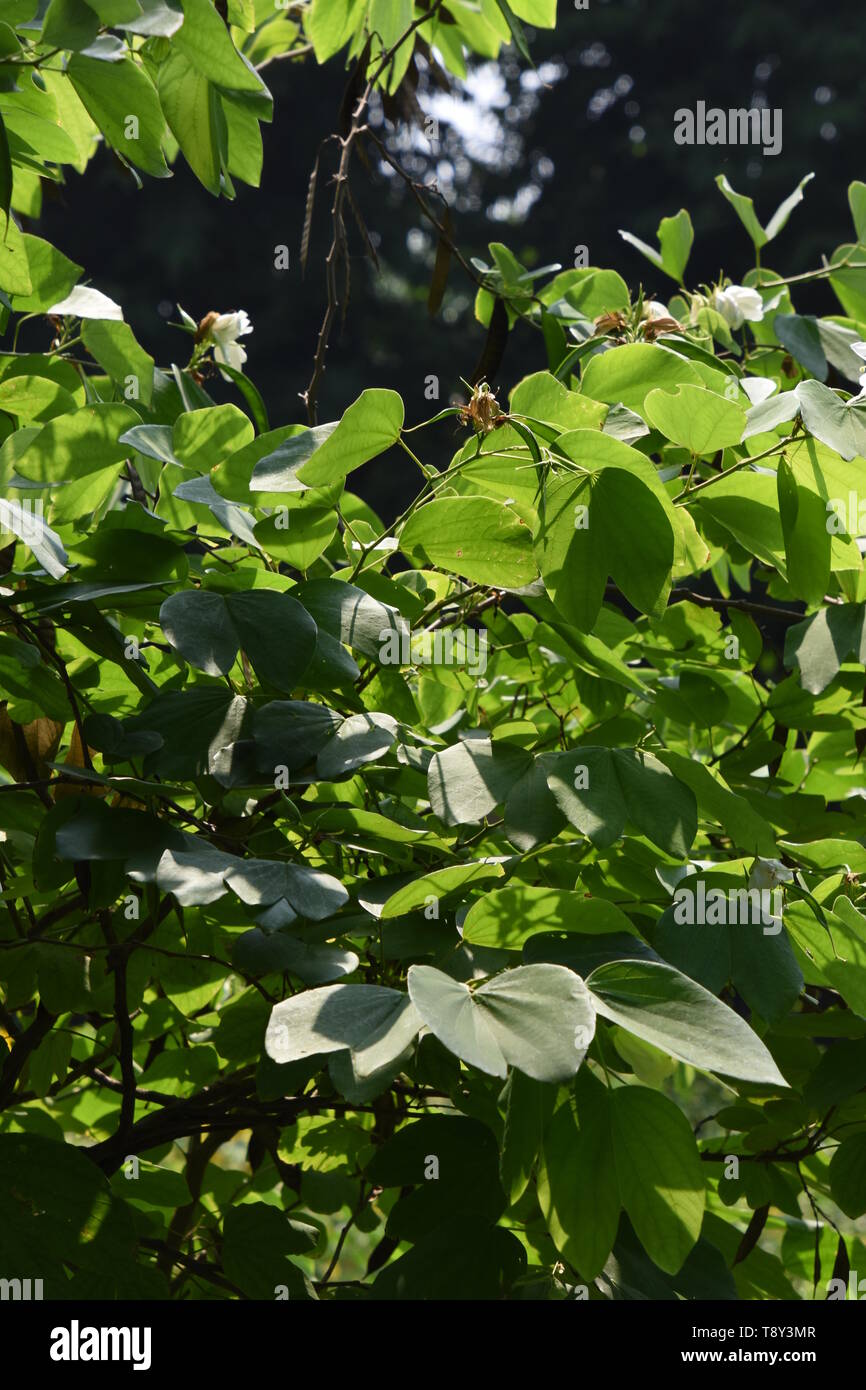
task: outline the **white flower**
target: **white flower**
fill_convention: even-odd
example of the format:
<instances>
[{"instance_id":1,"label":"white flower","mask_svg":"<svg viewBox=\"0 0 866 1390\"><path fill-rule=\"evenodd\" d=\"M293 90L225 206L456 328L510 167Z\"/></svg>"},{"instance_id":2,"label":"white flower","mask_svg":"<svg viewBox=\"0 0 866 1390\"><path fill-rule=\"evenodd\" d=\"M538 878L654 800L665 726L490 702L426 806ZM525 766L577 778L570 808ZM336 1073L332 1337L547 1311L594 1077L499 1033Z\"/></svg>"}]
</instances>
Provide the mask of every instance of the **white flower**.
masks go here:
<instances>
[{"instance_id":1,"label":"white flower","mask_svg":"<svg viewBox=\"0 0 866 1390\"><path fill-rule=\"evenodd\" d=\"M712 305L724 318L730 327L735 330L741 327L745 321L758 322L762 319L764 310L763 302L759 293L753 289L736 285L730 285L723 289L716 289L713 294Z\"/></svg>"},{"instance_id":2,"label":"white flower","mask_svg":"<svg viewBox=\"0 0 866 1390\"><path fill-rule=\"evenodd\" d=\"M253 327L245 310L219 315L211 326L210 335L214 342L214 357L218 363L222 363L236 370L241 370L247 358L246 349L237 342L239 338L252 332Z\"/></svg>"},{"instance_id":3,"label":"white flower","mask_svg":"<svg viewBox=\"0 0 866 1390\"><path fill-rule=\"evenodd\" d=\"M775 889L779 884L792 881L794 876L793 872L776 859L764 859L756 857L749 876L748 888L762 890Z\"/></svg>"},{"instance_id":4,"label":"white flower","mask_svg":"<svg viewBox=\"0 0 866 1390\"><path fill-rule=\"evenodd\" d=\"M866 398L866 365L861 369L860 386L860 390L857 396L852 397L852 402L861 399ZM851 350L866 363L866 342L862 341L851 343Z\"/></svg>"},{"instance_id":5,"label":"white flower","mask_svg":"<svg viewBox=\"0 0 866 1390\"><path fill-rule=\"evenodd\" d=\"M651 300L644 303L643 307L644 317L651 319L667 318L671 317L668 310L664 304L658 301Z\"/></svg>"}]
</instances>

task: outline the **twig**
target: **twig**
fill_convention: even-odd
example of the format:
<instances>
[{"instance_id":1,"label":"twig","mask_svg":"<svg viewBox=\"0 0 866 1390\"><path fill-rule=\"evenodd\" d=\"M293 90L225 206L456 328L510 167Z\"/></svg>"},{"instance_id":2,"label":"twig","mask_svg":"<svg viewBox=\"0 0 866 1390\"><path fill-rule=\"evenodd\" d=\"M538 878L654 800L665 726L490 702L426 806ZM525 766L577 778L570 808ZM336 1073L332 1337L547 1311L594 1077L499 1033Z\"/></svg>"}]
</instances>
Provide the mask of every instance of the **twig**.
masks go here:
<instances>
[{"instance_id":1,"label":"twig","mask_svg":"<svg viewBox=\"0 0 866 1390\"><path fill-rule=\"evenodd\" d=\"M341 147L339 166L334 178L335 190L331 211L332 229L332 240L325 262L327 304L318 336L310 382L302 397L306 406L309 425L314 425L317 420L317 401L331 332L340 302L337 279L339 266L347 260L347 247L344 211L350 163L355 144L361 135L368 130L363 119L377 81L405 41L421 26L431 19L442 4L442 0L434 0L433 4L413 21L402 35L381 57L354 109L348 134L339 138Z\"/></svg>"}]
</instances>

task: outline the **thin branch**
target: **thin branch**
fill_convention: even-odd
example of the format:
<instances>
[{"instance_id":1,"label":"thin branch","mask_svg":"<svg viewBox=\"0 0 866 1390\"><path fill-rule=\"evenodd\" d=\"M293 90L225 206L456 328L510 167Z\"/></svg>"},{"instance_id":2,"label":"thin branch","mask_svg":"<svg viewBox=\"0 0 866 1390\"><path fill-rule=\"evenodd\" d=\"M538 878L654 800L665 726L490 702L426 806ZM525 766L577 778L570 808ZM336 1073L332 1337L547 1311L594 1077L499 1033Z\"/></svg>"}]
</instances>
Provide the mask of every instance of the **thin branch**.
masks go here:
<instances>
[{"instance_id":1,"label":"thin branch","mask_svg":"<svg viewBox=\"0 0 866 1390\"><path fill-rule=\"evenodd\" d=\"M325 262L327 304L317 340L312 373L307 389L302 394L311 427L317 420L317 402L331 333L339 306L338 271L341 264L347 264L347 247L344 212L351 158L356 142L368 129L364 122L364 116L377 82L399 49L416 30L431 19L442 4L442 0L435 0L430 8L417 17L395 43L383 55L369 78L352 114L350 129L345 138L340 137L341 153L337 172L334 177L335 191L331 210L332 240Z\"/></svg>"}]
</instances>

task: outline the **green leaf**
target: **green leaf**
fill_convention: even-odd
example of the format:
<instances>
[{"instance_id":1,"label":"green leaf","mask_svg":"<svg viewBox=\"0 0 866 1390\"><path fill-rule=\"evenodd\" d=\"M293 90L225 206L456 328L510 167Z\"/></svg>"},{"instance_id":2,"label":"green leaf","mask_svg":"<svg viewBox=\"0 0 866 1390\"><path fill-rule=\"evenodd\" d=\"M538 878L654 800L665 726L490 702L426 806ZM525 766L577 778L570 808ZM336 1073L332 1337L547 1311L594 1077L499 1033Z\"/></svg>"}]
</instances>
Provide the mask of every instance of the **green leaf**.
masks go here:
<instances>
[{"instance_id":1,"label":"green leaf","mask_svg":"<svg viewBox=\"0 0 866 1390\"><path fill-rule=\"evenodd\" d=\"M619 235L643 254L657 268L662 270L679 284L683 284L683 278L694 237L694 233L689 213L681 208L675 216L662 218L657 231L660 248L660 253L632 234L621 230Z\"/></svg>"},{"instance_id":2,"label":"green leaf","mask_svg":"<svg viewBox=\"0 0 866 1390\"><path fill-rule=\"evenodd\" d=\"M817 381L802 381L797 388L797 397L804 425L811 434L847 460L866 454L866 407L843 401L834 391Z\"/></svg>"},{"instance_id":3,"label":"green leaf","mask_svg":"<svg viewBox=\"0 0 866 1390\"><path fill-rule=\"evenodd\" d=\"M119 442L119 436L139 420L131 408L117 404L98 404L88 406L48 422L31 438L23 439L19 446L15 435L7 442L0 454L12 453L16 471L30 480L48 485L78 478L117 466L127 457L128 449Z\"/></svg>"},{"instance_id":4,"label":"green leaf","mask_svg":"<svg viewBox=\"0 0 866 1390\"><path fill-rule=\"evenodd\" d=\"M268 89L253 68L245 62L234 46L228 29L209 0L182 0L185 21L173 38L175 49L181 54L209 81L229 91L250 93L264 104L270 105Z\"/></svg>"},{"instance_id":5,"label":"green leaf","mask_svg":"<svg viewBox=\"0 0 866 1390\"><path fill-rule=\"evenodd\" d=\"M856 1219L866 1213L866 1134L860 1133L844 1139L833 1155L829 1169L830 1189L834 1201L849 1218Z\"/></svg>"},{"instance_id":6,"label":"green leaf","mask_svg":"<svg viewBox=\"0 0 866 1390\"><path fill-rule=\"evenodd\" d=\"M475 583L516 590L530 583L536 576L531 533L523 518L503 503L484 497L462 498L439 498L422 507L407 522L400 533L400 548L409 559L435 566L450 573L458 574Z\"/></svg>"},{"instance_id":7,"label":"green leaf","mask_svg":"<svg viewBox=\"0 0 866 1390\"><path fill-rule=\"evenodd\" d=\"M782 455L777 470L777 481L780 518L784 537L788 584L793 591L811 604L820 604L829 587L831 558L831 540L827 525L827 511L823 498L811 488L800 485L790 463Z\"/></svg>"},{"instance_id":8,"label":"green leaf","mask_svg":"<svg viewBox=\"0 0 866 1390\"><path fill-rule=\"evenodd\" d=\"M396 392L390 390L368 389L346 411L335 428L327 434L297 471L297 478L303 485L311 487L325 486L343 478L355 469L384 452L396 443L403 427L404 409L402 400ZM265 468L259 467L254 475L259 479ZM266 487L261 484L263 490L275 490L271 484Z\"/></svg>"},{"instance_id":9,"label":"green leaf","mask_svg":"<svg viewBox=\"0 0 866 1390\"><path fill-rule=\"evenodd\" d=\"M602 422L606 413L603 406L566 387L549 372L537 372L523 378L513 390L510 399L510 412L555 426L558 432L583 428L597 428Z\"/></svg>"},{"instance_id":10,"label":"green leaf","mask_svg":"<svg viewBox=\"0 0 866 1390\"><path fill-rule=\"evenodd\" d=\"M58 382L47 377L21 374L8 374L0 383L0 409L16 417L24 424L35 422L45 422L58 415L67 413L75 409L76 401Z\"/></svg>"},{"instance_id":11,"label":"green leaf","mask_svg":"<svg viewBox=\"0 0 866 1390\"><path fill-rule=\"evenodd\" d=\"M318 1234L315 1228L290 1219L279 1208L259 1202L231 1207L225 1215L222 1248L222 1262L226 1277L250 1298L272 1301L279 1286L288 1287L290 1299L316 1298L315 1294L298 1267L289 1257L296 1254L307 1254L316 1242Z\"/></svg>"},{"instance_id":12,"label":"green leaf","mask_svg":"<svg viewBox=\"0 0 866 1390\"><path fill-rule=\"evenodd\" d=\"M627 819L642 833L666 852L681 858L685 857L697 831L697 808L693 791L681 782L652 754L636 750L583 747L558 756L548 771L548 785L564 815L597 846L609 846L621 836Z\"/></svg>"},{"instance_id":13,"label":"green leaf","mask_svg":"<svg viewBox=\"0 0 866 1390\"><path fill-rule=\"evenodd\" d=\"M302 605L289 595L263 589L225 595L192 590L175 594L165 600L160 610L160 623L169 642L193 665L211 675L227 675L234 664L239 649L243 649L259 678L288 693L294 688L312 658L316 642L316 625Z\"/></svg>"},{"instance_id":14,"label":"green leaf","mask_svg":"<svg viewBox=\"0 0 866 1390\"><path fill-rule=\"evenodd\" d=\"M589 934L633 931L630 921L622 911L613 904L600 898L582 897L578 892L514 883L475 900L463 923L463 939L477 945L518 951L534 933L548 931L563 931Z\"/></svg>"},{"instance_id":15,"label":"green leaf","mask_svg":"<svg viewBox=\"0 0 866 1390\"><path fill-rule=\"evenodd\" d=\"M582 375L581 392L594 400L614 404L621 403L643 417L646 397L655 388L671 391L682 384L703 385L700 375L689 361L678 353L658 344L633 343L611 348L590 358Z\"/></svg>"},{"instance_id":16,"label":"green leaf","mask_svg":"<svg viewBox=\"0 0 866 1390\"><path fill-rule=\"evenodd\" d=\"M332 57L353 37L361 12L364 8L364 0L313 0L310 13L305 22L306 31L313 45L317 63L322 64Z\"/></svg>"},{"instance_id":17,"label":"green leaf","mask_svg":"<svg viewBox=\"0 0 866 1390\"><path fill-rule=\"evenodd\" d=\"M339 778L365 764L377 761L389 751L396 738L397 726L392 716L382 713L365 713L347 717L318 754L316 763L318 776L330 780Z\"/></svg>"},{"instance_id":18,"label":"green leaf","mask_svg":"<svg viewBox=\"0 0 866 1390\"><path fill-rule=\"evenodd\" d=\"M175 51L159 66L158 79L159 97L166 120L188 163L199 180L210 193L219 195L221 183L221 167L220 148L224 122L217 92L205 75L198 71L182 52Z\"/></svg>"},{"instance_id":19,"label":"green leaf","mask_svg":"<svg viewBox=\"0 0 866 1390\"><path fill-rule=\"evenodd\" d=\"M837 675L842 662L852 658L861 664L866 664L866 605L842 604L823 608L803 622L791 625L786 631L784 657L785 665L799 670L803 688L813 695L820 694Z\"/></svg>"},{"instance_id":20,"label":"green leaf","mask_svg":"<svg viewBox=\"0 0 866 1390\"><path fill-rule=\"evenodd\" d=\"M12 214L3 213L0 219L0 290L12 296L29 296L32 292L33 287L28 265L26 242Z\"/></svg>"},{"instance_id":21,"label":"green leaf","mask_svg":"<svg viewBox=\"0 0 866 1390\"><path fill-rule=\"evenodd\" d=\"M302 767L316 755L343 721L342 717L323 705L299 701L272 701L256 709L253 722L253 733L260 750L260 766L262 770L282 763L292 770Z\"/></svg>"},{"instance_id":22,"label":"green leaf","mask_svg":"<svg viewBox=\"0 0 866 1390\"><path fill-rule=\"evenodd\" d=\"M752 1010L774 1023L790 1012L803 987L803 977L787 936L780 923L763 923L761 910L749 898L730 898L730 893L747 891L745 876L721 866L711 866L679 883L677 891L695 893L696 898L681 897L658 921L654 938L655 949L671 964L716 994L730 981ZM706 905L703 922L694 910L700 900L700 879L704 882ZM709 896L714 892L722 893L724 899Z\"/></svg>"},{"instance_id":23,"label":"green leaf","mask_svg":"<svg viewBox=\"0 0 866 1390\"><path fill-rule=\"evenodd\" d=\"M8 221L11 203L13 184L13 175L7 134L2 115L0 113L0 210Z\"/></svg>"},{"instance_id":24,"label":"green leaf","mask_svg":"<svg viewBox=\"0 0 866 1390\"><path fill-rule=\"evenodd\" d=\"M612 1146L620 1199L648 1256L665 1272L673 1274L680 1270L700 1234L705 1204L705 1187L702 1166L689 1122L675 1104L658 1093L639 1086L621 1086L609 1095Z\"/></svg>"},{"instance_id":25,"label":"green leaf","mask_svg":"<svg viewBox=\"0 0 866 1390\"><path fill-rule=\"evenodd\" d=\"M576 1080L573 1097L564 1095L544 1135L538 1181L538 1200L548 1229L557 1251L570 1261L585 1281L600 1275L616 1239L621 1207L611 1124L611 1093L584 1067Z\"/></svg>"},{"instance_id":26,"label":"green leaf","mask_svg":"<svg viewBox=\"0 0 866 1390\"><path fill-rule=\"evenodd\" d=\"M35 1265L40 1267L47 1296L58 1298L76 1290L76 1280L69 1281L60 1262L67 1262L79 1269L99 1269L101 1264L122 1263L130 1258L135 1236L126 1208L111 1193L103 1173L75 1146L33 1134L5 1134L0 1137L0 1256L6 1277L30 1277Z\"/></svg>"},{"instance_id":27,"label":"green leaf","mask_svg":"<svg viewBox=\"0 0 866 1390\"><path fill-rule=\"evenodd\" d=\"M766 1047L740 1016L697 983L665 963L635 960L600 965L586 980L598 1013L671 1055L698 1068L757 1083L783 1086L787 1085Z\"/></svg>"},{"instance_id":28,"label":"green leaf","mask_svg":"<svg viewBox=\"0 0 866 1390\"><path fill-rule=\"evenodd\" d=\"M389 1300L497 1300L505 1298L526 1267L526 1253L523 1246L511 1232L500 1227L493 1227L481 1217L460 1213L429 1233L408 1252L389 1264L377 1277L373 1289L373 1298Z\"/></svg>"},{"instance_id":29,"label":"green leaf","mask_svg":"<svg viewBox=\"0 0 866 1390\"><path fill-rule=\"evenodd\" d=\"M506 20L515 46L521 55L528 62L532 61L521 23L506 0L495 0L498 6Z\"/></svg>"},{"instance_id":30,"label":"green leaf","mask_svg":"<svg viewBox=\"0 0 866 1390\"><path fill-rule=\"evenodd\" d=\"M169 173L160 147L165 133L165 122L155 87L144 69L130 57L119 62L107 63L76 53L69 60L67 71L72 84L88 113L103 133L108 143L128 161L155 177L167 177Z\"/></svg>"},{"instance_id":31,"label":"green leaf","mask_svg":"<svg viewBox=\"0 0 866 1390\"><path fill-rule=\"evenodd\" d=\"M545 587L560 613L583 632L590 632L597 621L608 575L637 609L660 617L670 591L675 548L674 531L665 505L640 472L630 468L632 449L618 441L598 434L583 440L590 432L580 431L562 437L561 445L586 468L600 467L598 472L560 477L545 487L542 518L535 547Z\"/></svg>"},{"instance_id":32,"label":"green leaf","mask_svg":"<svg viewBox=\"0 0 866 1390\"><path fill-rule=\"evenodd\" d=\"M710 766L672 750L664 749L657 752L658 759L672 772L679 782L691 788L696 798L700 815L716 822L723 827L733 843L747 852L773 858L776 853L775 837L765 819L755 811L747 800L730 789L716 770Z\"/></svg>"},{"instance_id":33,"label":"green leaf","mask_svg":"<svg viewBox=\"0 0 866 1390\"><path fill-rule=\"evenodd\" d=\"M504 972L474 990L430 966L413 965L408 972L409 995L420 1017L443 1044L468 1064L495 1076L504 1077L510 1064L538 1081L563 1081L577 1072L594 1033L594 1016L584 984L574 973L555 965L529 965Z\"/></svg>"},{"instance_id":34,"label":"green leaf","mask_svg":"<svg viewBox=\"0 0 866 1390\"><path fill-rule=\"evenodd\" d=\"M724 174L717 175L715 182L725 198L734 208L747 231L756 249L759 250L777 235L786 224L791 212L802 200L802 191L806 184L815 176L810 172L800 182L795 190L778 207L765 228L760 223L755 212L752 198L735 192Z\"/></svg>"},{"instance_id":35,"label":"green leaf","mask_svg":"<svg viewBox=\"0 0 866 1390\"><path fill-rule=\"evenodd\" d=\"M94 9L82 0L50 0L42 26L42 42L56 48L78 50L88 47L99 33L99 19Z\"/></svg>"},{"instance_id":36,"label":"green leaf","mask_svg":"<svg viewBox=\"0 0 866 1390\"><path fill-rule=\"evenodd\" d=\"M302 992L274 1006L269 1019L265 1040L266 1053L277 1063L284 1064L304 1057L350 1050L356 1077L368 1077L402 1054L418 1033L422 1021L409 997L405 993L378 985L336 984Z\"/></svg>"},{"instance_id":37,"label":"green leaf","mask_svg":"<svg viewBox=\"0 0 866 1390\"><path fill-rule=\"evenodd\" d=\"M44 239L24 233L23 240L31 283L31 290L25 294L16 294L13 299L13 308L20 313L41 312L64 300L76 283L82 271L82 267L73 262Z\"/></svg>"},{"instance_id":38,"label":"green leaf","mask_svg":"<svg viewBox=\"0 0 866 1390\"><path fill-rule=\"evenodd\" d=\"M177 417L173 431L173 450L175 457L188 468L198 473L204 473L218 465L218 461L229 455L235 450L242 450L253 441L253 428L247 416L234 404L225 404L186 411Z\"/></svg>"},{"instance_id":39,"label":"green leaf","mask_svg":"<svg viewBox=\"0 0 866 1390\"><path fill-rule=\"evenodd\" d=\"M306 582L295 589L294 594L315 620L320 630L324 630L337 640L375 660L382 660L383 645L394 641L398 644L410 635L408 625L397 609L382 602L356 586L336 579L323 579Z\"/></svg>"},{"instance_id":40,"label":"green leaf","mask_svg":"<svg viewBox=\"0 0 866 1390\"><path fill-rule=\"evenodd\" d=\"M737 403L704 388L685 384L678 386L673 394L658 390L652 391L645 399L645 411L648 422L674 443L698 456L708 455L740 443L746 426L746 413Z\"/></svg>"},{"instance_id":41,"label":"green leaf","mask_svg":"<svg viewBox=\"0 0 866 1390\"><path fill-rule=\"evenodd\" d=\"M106 320L88 320L82 327L82 339L86 348L122 390L127 399L141 399L146 406L151 403L153 387L154 360L138 343L130 327L124 322L114 322Z\"/></svg>"},{"instance_id":42,"label":"green leaf","mask_svg":"<svg viewBox=\"0 0 866 1390\"><path fill-rule=\"evenodd\" d=\"M541 1148L545 1125L555 1099L555 1093L518 1070L512 1070L504 1091L506 1112L499 1169L500 1177L509 1205L516 1203L527 1189Z\"/></svg>"},{"instance_id":43,"label":"green leaf","mask_svg":"<svg viewBox=\"0 0 866 1390\"><path fill-rule=\"evenodd\" d=\"M396 918L423 908L432 900L438 901L447 896L479 881L502 876L504 872L501 865L482 862L449 866L424 875L399 890L386 900L381 910L381 920Z\"/></svg>"},{"instance_id":44,"label":"green leaf","mask_svg":"<svg viewBox=\"0 0 866 1390\"><path fill-rule=\"evenodd\" d=\"M851 182L848 189L848 201L858 241L866 242L866 184L856 180Z\"/></svg>"},{"instance_id":45,"label":"green leaf","mask_svg":"<svg viewBox=\"0 0 866 1390\"><path fill-rule=\"evenodd\" d=\"M806 370L821 381L826 381L828 373L828 365L816 319L795 314L776 314L773 320L773 328L780 343Z\"/></svg>"},{"instance_id":46,"label":"green leaf","mask_svg":"<svg viewBox=\"0 0 866 1390\"><path fill-rule=\"evenodd\" d=\"M433 813L449 825L479 822L505 800L517 780L530 767L530 757L523 750L483 738L468 739L434 755L428 767L428 792Z\"/></svg>"}]
</instances>

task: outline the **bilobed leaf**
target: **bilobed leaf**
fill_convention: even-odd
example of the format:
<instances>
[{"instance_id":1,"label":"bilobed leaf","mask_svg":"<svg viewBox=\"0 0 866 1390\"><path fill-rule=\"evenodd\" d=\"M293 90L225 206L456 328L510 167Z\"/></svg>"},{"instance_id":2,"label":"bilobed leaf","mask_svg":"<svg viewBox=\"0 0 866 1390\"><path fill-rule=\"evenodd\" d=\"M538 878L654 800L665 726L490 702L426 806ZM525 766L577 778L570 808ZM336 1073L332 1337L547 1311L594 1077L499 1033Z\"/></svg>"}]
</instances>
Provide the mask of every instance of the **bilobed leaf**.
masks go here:
<instances>
[{"instance_id":1,"label":"bilobed leaf","mask_svg":"<svg viewBox=\"0 0 866 1390\"><path fill-rule=\"evenodd\" d=\"M341 777L363 765L377 760L389 751L396 738L397 725L392 716L382 713L364 713L350 716L345 719L329 740L320 750L317 757L317 770L320 777L330 779Z\"/></svg>"},{"instance_id":2,"label":"bilobed leaf","mask_svg":"<svg viewBox=\"0 0 866 1390\"><path fill-rule=\"evenodd\" d=\"M740 443L746 426L746 414L737 403L704 388L685 384L677 387L673 394L658 390L650 393L645 400L645 412L649 423L662 432L668 439L696 455L706 455Z\"/></svg>"},{"instance_id":3,"label":"bilobed leaf","mask_svg":"<svg viewBox=\"0 0 866 1390\"><path fill-rule=\"evenodd\" d=\"M486 497L439 498L422 507L407 522L400 533L400 546L408 558L427 563L480 584L515 589L530 583L537 573L533 556L531 532L522 517L507 505Z\"/></svg>"},{"instance_id":4,"label":"bilobed leaf","mask_svg":"<svg viewBox=\"0 0 866 1390\"><path fill-rule=\"evenodd\" d=\"M574 891L514 883L484 895L476 901L463 921L462 932L464 939L474 944L517 951L535 933L554 930L591 934L633 930L630 921L619 908L601 898L585 897Z\"/></svg>"},{"instance_id":5,"label":"bilobed leaf","mask_svg":"<svg viewBox=\"0 0 866 1390\"><path fill-rule=\"evenodd\" d=\"M430 900L437 900L479 881L503 876L503 871L501 864L479 862L445 867L422 876L399 890L386 900L381 913L381 920L395 918L416 911L426 906Z\"/></svg>"},{"instance_id":6,"label":"bilobed leaf","mask_svg":"<svg viewBox=\"0 0 866 1390\"><path fill-rule=\"evenodd\" d=\"M676 215L662 219L657 232L660 250L656 250L631 233L622 230L618 233L625 241L632 245L656 267L681 284L694 238L694 233L689 213L681 208Z\"/></svg>"},{"instance_id":7,"label":"bilobed leaf","mask_svg":"<svg viewBox=\"0 0 866 1390\"><path fill-rule=\"evenodd\" d=\"M358 1076L370 1075L402 1052L419 1030L421 1022L409 997L403 992L377 985L335 984L319 989L305 991L273 1007L267 1027L264 1046L269 1057L281 1064L317 1054L349 1050Z\"/></svg>"},{"instance_id":8,"label":"bilobed leaf","mask_svg":"<svg viewBox=\"0 0 866 1390\"><path fill-rule=\"evenodd\" d=\"M354 585L333 579L320 579L301 584L295 591L295 595L315 620L318 627L349 647L377 660L381 660L383 648L393 636L398 642L409 635L408 625L398 610L386 604Z\"/></svg>"},{"instance_id":9,"label":"bilobed leaf","mask_svg":"<svg viewBox=\"0 0 866 1390\"><path fill-rule=\"evenodd\" d=\"M802 191L806 184L815 176L810 172L800 182L796 188L778 207L765 228L761 224L756 215L752 198L735 192L724 174L717 175L715 182L725 198L733 207L752 240L756 250L759 250L777 235L786 224L791 212L802 200Z\"/></svg>"},{"instance_id":10,"label":"bilobed leaf","mask_svg":"<svg viewBox=\"0 0 866 1390\"><path fill-rule=\"evenodd\" d=\"M603 600L608 575L639 610L659 616L668 601L675 548L675 537L667 505L643 471L646 462L624 443L597 433L581 430L565 434L559 442L565 452L588 471L582 475L559 477L545 488L542 519L536 541L536 552L545 587L562 615L584 632L592 631Z\"/></svg>"},{"instance_id":11,"label":"bilobed leaf","mask_svg":"<svg viewBox=\"0 0 866 1390\"><path fill-rule=\"evenodd\" d=\"M221 594L196 590L177 593L166 599L160 610L160 622L167 638L189 662L211 675L227 675L242 647L259 677L287 693L293 689L312 658L316 642L316 625L305 609L289 595L262 589L245 593Z\"/></svg>"},{"instance_id":12,"label":"bilobed leaf","mask_svg":"<svg viewBox=\"0 0 866 1390\"><path fill-rule=\"evenodd\" d=\"M481 738L465 740L433 756L428 767L428 790L432 809L437 816L448 824L477 823L504 801L517 780L531 764L530 756L521 749Z\"/></svg>"},{"instance_id":13,"label":"bilobed leaf","mask_svg":"<svg viewBox=\"0 0 866 1390\"><path fill-rule=\"evenodd\" d=\"M664 963L645 961L625 961L599 966L587 979L597 1012L659 1048L696 1067L753 1082L783 1086L787 1084L763 1043L739 1015L694 981Z\"/></svg>"},{"instance_id":14,"label":"bilobed leaf","mask_svg":"<svg viewBox=\"0 0 866 1390\"><path fill-rule=\"evenodd\" d=\"M225 876L227 884L244 902L253 905L269 905L285 899L299 916L318 921L333 915L348 901L348 892L338 879L317 869L284 861L274 861L253 859L229 868Z\"/></svg>"},{"instance_id":15,"label":"bilobed leaf","mask_svg":"<svg viewBox=\"0 0 866 1390\"><path fill-rule=\"evenodd\" d=\"M356 402L347 409L336 428L329 433L297 471L297 479L306 486L315 487L333 483L391 447L399 438L404 418L403 402L395 391L371 389L363 392ZM266 490L274 490L269 482Z\"/></svg>"},{"instance_id":16,"label":"bilobed leaf","mask_svg":"<svg viewBox=\"0 0 866 1390\"><path fill-rule=\"evenodd\" d=\"M853 401L845 402L833 391L819 381L802 381L797 388L797 398L805 427L809 432L847 460L866 454L866 407Z\"/></svg>"},{"instance_id":17,"label":"bilobed leaf","mask_svg":"<svg viewBox=\"0 0 866 1390\"><path fill-rule=\"evenodd\" d=\"M594 1013L584 984L574 973L553 965L522 966L499 975L473 991L433 967L413 965L408 974L409 994L420 1016L442 1043L467 1063L495 1076L504 1077L510 1064L537 1081L563 1081L577 1072L594 1033Z\"/></svg>"},{"instance_id":18,"label":"bilobed leaf","mask_svg":"<svg viewBox=\"0 0 866 1390\"><path fill-rule=\"evenodd\" d=\"M616 347L590 358L584 371L581 384L582 393L594 400L606 402L613 405L620 403L642 416L644 403L650 391L657 388L669 391L682 384L703 385L700 375L688 360L676 352L657 344L632 343Z\"/></svg>"},{"instance_id":19,"label":"bilobed leaf","mask_svg":"<svg viewBox=\"0 0 866 1390\"><path fill-rule=\"evenodd\" d=\"M697 831L697 811L694 793L651 754L636 750L581 747L571 753L559 755L548 771L548 784L560 808L570 821L597 845L606 846L616 841L622 833L626 819L662 849L679 857L685 857Z\"/></svg>"}]
</instances>

